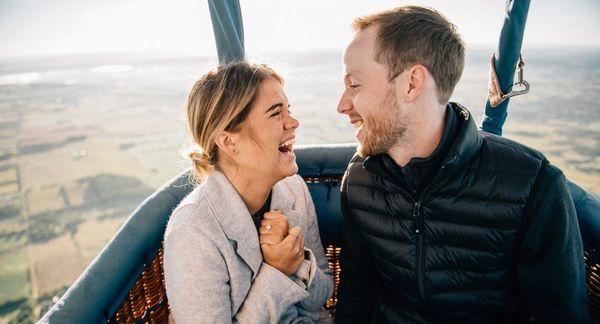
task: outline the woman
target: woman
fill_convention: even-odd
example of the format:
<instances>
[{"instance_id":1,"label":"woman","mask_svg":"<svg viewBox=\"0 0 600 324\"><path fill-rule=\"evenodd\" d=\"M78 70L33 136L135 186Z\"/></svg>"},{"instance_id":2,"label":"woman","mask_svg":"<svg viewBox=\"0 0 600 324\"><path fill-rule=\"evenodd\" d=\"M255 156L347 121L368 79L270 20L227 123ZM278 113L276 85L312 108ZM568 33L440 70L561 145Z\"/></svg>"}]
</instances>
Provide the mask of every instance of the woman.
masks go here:
<instances>
[{"instance_id":1,"label":"woman","mask_svg":"<svg viewBox=\"0 0 600 324\"><path fill-rule=\"evenodd\" d=\"M189 154L193 162L195 175L201 182L179 205L173 212L166 230L164 242L164 265L165 283L172 315L176 323L217 323L234 322L257 323L306 323L327 321L328 317L322 306L331 294L333 285L320 239L314 207L305 183L296 173L298 169L293 151L295 132L300 123L290 115L288 102L283 90L283 79L267 66L236 63L217 68L200 79L192 89L188 99L187 109L189 130L197 148Z\"/></svg>"}]
</instances>

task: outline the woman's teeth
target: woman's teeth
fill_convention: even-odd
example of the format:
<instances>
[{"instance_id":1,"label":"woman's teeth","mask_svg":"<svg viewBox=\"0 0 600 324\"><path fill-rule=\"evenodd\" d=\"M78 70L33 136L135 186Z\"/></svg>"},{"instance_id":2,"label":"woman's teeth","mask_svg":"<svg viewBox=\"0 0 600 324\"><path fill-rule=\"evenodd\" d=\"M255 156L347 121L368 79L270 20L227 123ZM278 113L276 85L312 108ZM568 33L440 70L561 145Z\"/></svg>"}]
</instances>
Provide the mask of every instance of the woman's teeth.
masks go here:
<instances>
[{"instance_id":1,"label":"woman's teeth","mask_svg":"<svg viewBox=\"0 0 600 324\"><path fill-rule=\"evenodd\" d=\"M280 144L279 149L280 152L284 153L288 152L292 152L293 146L294 142L295 143L294 139L290 139Z\"/></svg>"},{"instance_id":2,"label":"woman's teeth","mask_svg":"<svg viewBox=\"0 0 600 324\"><path fill-rule=\"evenodd\" d=\"M357 121L354 123L355 127L360 128L362 128L363 124L363 122L364 121L360 120L358 121Z\"/></svg>"}]
</instances>

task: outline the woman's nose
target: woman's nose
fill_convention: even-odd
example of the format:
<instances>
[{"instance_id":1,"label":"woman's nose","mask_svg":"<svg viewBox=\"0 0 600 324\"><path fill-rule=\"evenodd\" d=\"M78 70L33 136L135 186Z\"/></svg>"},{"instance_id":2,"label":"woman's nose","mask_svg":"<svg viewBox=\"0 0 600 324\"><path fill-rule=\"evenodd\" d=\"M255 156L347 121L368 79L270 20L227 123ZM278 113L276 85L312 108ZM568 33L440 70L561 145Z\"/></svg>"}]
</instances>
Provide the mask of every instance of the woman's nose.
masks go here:
<instances>
[{"instance_id":1,"label":"woman's nose","mask_svg":"<svg viewBox=\"0 0 600 324\"><path fill-rule=\"evenodd\" d=\"M284 128L287 130L288 129L295 129L299 127L299 121L290 115L288 113L286 120L284 124Z\"/></svg>"}]
</instances>

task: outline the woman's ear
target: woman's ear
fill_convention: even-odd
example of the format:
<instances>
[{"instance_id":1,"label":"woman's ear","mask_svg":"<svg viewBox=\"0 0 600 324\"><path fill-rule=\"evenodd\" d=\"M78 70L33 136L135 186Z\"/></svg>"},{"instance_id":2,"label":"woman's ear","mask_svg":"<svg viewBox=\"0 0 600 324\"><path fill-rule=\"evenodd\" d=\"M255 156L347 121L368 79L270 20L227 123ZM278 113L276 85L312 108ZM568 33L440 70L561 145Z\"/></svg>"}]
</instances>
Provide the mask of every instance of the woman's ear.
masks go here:
<instances>
[{"instance_id":1,"label":"woman's ear","mask_svg":"<svg viewBox=\"0 0 600 324\"><path fill-rule=\"evenodd\" d=\"M236 134L225 131L220 134L216 137L215 143L224 154L231 158L237 154L239 150L239 143L240 135Z\"/></svg>"}]
</instances>

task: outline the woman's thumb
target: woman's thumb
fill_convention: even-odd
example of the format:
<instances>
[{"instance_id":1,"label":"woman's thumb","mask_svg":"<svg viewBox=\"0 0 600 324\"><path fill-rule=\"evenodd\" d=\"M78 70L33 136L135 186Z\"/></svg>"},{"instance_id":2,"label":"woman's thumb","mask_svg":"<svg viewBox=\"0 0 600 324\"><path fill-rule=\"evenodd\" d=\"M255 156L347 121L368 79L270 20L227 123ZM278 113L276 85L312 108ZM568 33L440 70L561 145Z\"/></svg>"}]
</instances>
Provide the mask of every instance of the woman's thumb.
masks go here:
<instances>
[{"instance_id":1,"label":"woman's thumb","mask_svg":"<svg viewBox=\"0 0 600 324\"><path fill-rule=\"evenodd\" d=\"M283 241L294 242L298 239L302 232L300 227L297 226L289 230L289 234L288 235Z\"/></svg>"},{"instance_id":2,"label":"woman's thumb","mask_svg":"<svg viewBox=\"0 0 600 324\"><path fill-rule=\"evenodd\" d=\"M297 237L299 237L301 235L302 231L301 227L297 226L289 230L289 235L293 235Z\"/></svg>"}]
</instances>

